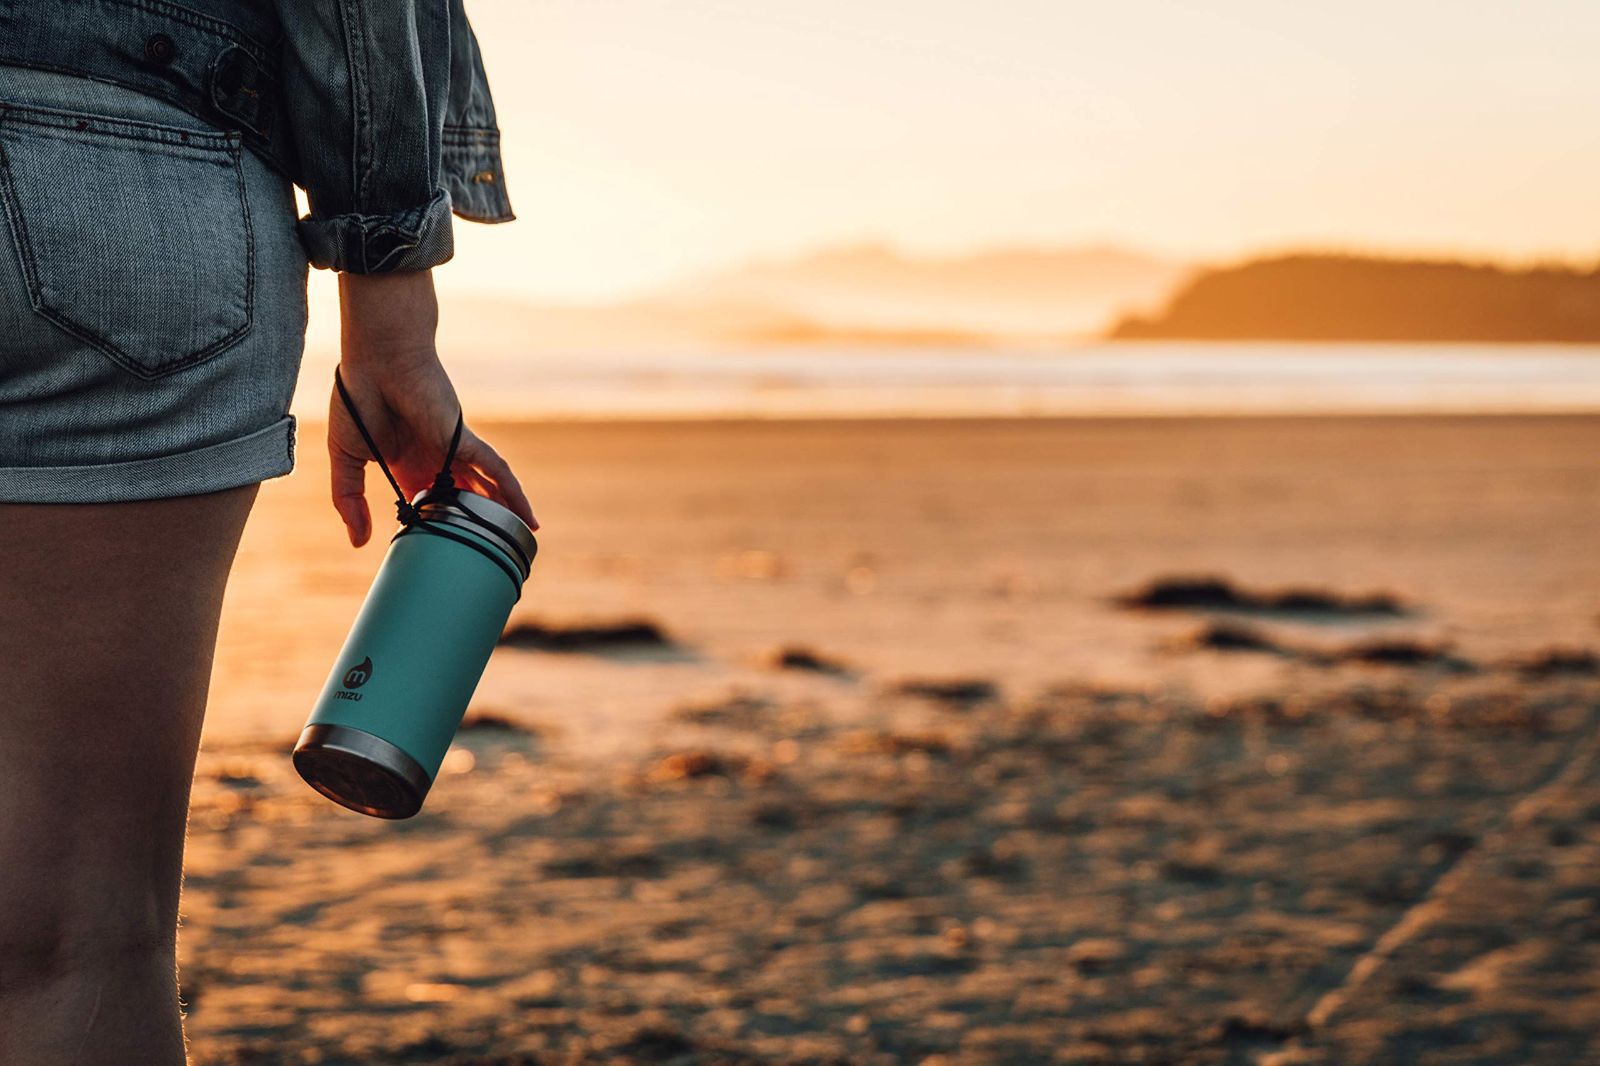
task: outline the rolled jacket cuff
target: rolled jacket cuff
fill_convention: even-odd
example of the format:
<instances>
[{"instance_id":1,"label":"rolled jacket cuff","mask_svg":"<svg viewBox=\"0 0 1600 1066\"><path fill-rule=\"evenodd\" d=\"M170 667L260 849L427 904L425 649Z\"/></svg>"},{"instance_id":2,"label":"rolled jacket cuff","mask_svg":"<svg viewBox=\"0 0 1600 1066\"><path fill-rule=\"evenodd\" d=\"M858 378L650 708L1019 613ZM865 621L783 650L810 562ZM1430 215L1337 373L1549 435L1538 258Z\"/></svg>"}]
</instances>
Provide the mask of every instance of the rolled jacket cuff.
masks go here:
<instances>
[{"instance_id":1,"label":"rolled jacket cuff","mask_svg":"<svg viewBox=\"0 0 1600 1066\"><path fill-rule=\"evenodd\" d=\"M440 189L424 204L390 215L345 214L321 219L310 216L300 219L297 226L310 261L315 267L360 274L370 274L425 270L448 261L453 256L452 205L450 192Z\"/></svg>"},{"instance_id":2,"label":"rolled jacket cuff","mask_svg":"<svg viewBox=\"0 0 1600 1066\"><path fill-rule=\"evenodd\" d=\"M512 221L515 217L509 201L500 154L500 135L497 129L465 126L447 126L442 131L441 168L445 186L450 195L454 213L470 221L492 223Z\"/></svg>"}]
</instances>

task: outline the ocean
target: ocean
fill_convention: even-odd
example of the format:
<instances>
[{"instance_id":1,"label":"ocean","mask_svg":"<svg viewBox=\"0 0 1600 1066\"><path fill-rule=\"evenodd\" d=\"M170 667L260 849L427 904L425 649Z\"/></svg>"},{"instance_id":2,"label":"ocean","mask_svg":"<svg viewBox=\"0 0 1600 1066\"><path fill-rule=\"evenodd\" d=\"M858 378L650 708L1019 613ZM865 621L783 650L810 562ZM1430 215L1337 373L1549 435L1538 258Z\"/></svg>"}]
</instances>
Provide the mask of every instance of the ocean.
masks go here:
<instances>
[{"instance_id":1,"label":"ocean","mask_svg":"<svg viewBox=\"0 0 1600 1066\"><path fill-rule=\"evenodd\" d=\"M485 417L642 418L754 417L975 417L1326 413L1578 412L1600 410L1600 346L1165 342L1161 343L1089 343L1052 349L970 347L897 349L828 346L560 352L447 351L443 357L469 414ZM308 353L294 410L315 421L325 417L334 354L316 348Z\"/></svg>"}]
</instances>

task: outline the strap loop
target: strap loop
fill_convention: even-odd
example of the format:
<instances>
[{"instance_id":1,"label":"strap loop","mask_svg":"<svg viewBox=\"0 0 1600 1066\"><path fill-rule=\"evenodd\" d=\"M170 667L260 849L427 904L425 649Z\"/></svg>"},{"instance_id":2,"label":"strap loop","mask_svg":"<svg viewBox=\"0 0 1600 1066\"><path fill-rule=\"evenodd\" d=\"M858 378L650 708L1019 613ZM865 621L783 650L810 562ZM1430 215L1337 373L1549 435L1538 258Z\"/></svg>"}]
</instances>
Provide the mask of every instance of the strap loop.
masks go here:
<instances>
[{"instance_id":1,"label":"strap loop","mask_svg":"<svg viewBox=\"0 0 1600 1066\"><path fill-rule=\"evenodd\" d=\"M441 523L425 520L418 509L408 501L371 435L363 423L343 382L337 364L334 371L335 383L344 404L373 457L395 491L397 499L397 515L402 527L390 542L405 534L421 530L455 541L478 552L494 564L511 581L517 600L521 597L523 576L491 548L445 528ZM427 495L434 498L447 497L454 499L458 489L450 472L459 444L464 424L464 413L458 408L457 422L442 468L435 477ZM531 558L490 524L472 513L469 508L460 507L461 512L470 520L494 533L525 566L531 566Z\"/></svg>"},{"instance_id":2,"label":"strap loop","mask_svg":"<svg viewBox=\"0 0 1600 1066\"><path fill-rule=\"evenodd\" d=\"M334 369L335 383L342 400L370 452L394 490L397 498L397 517L402 526L408 527L421 521L422 515L407 498L383 457L375 441L360 417L340 375L340 368L337 363ZM464 413L458 406L458 415L453 435L446 454L443 466L436 476L429 490L429 495L447 496L456 490L451 470L458 448L464 425Z\"/></svg>"}]
</instances>

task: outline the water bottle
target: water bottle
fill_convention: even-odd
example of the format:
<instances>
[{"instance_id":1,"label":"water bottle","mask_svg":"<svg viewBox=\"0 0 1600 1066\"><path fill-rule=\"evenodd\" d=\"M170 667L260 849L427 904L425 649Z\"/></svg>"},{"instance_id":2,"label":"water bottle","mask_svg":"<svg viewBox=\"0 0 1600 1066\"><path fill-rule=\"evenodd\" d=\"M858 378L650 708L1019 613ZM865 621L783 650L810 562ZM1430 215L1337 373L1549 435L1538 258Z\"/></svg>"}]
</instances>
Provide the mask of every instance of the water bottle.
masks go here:
<instances>
[{"instance_id":1,"label":"water bottle","mask_svg":"<svg viewBox=\"0 0 1600 1066\"><path fill-rule=\"evenodd\" d=\"M461 422L439 478L407 503L357 415L357 425L397 493L401 523L292 754L294 768L316 791L349 809L380 818L402 819L419 812L531 568L538 547L531 529L513 511L481 495L453 486L449 475ZM354 414L336 369L335 380Z\"/></svg>"}]
</instances>

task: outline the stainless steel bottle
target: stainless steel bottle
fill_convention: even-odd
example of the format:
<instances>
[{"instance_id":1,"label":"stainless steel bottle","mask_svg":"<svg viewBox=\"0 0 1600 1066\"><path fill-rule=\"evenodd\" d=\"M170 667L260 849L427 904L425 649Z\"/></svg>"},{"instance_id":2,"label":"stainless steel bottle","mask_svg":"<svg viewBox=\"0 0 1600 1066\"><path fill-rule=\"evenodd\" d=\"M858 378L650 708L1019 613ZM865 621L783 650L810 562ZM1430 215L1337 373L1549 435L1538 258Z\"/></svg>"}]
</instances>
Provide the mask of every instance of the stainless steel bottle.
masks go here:
<instances>
[{"instance_id":1,"label":"stainless steel bottle","mask_svg":"<svg viewBox=\"0 0 1600 1066\"><path fill-rule=\"evenodd\" d=\"M292 755L295 768L314 789L347 808L381 818L407 818L419 811L531 568L538 545L530 528L511 510L476 493L435 487L419 493L411 502L417 517L396 534Z\"/></svg>"}]
</instances>

